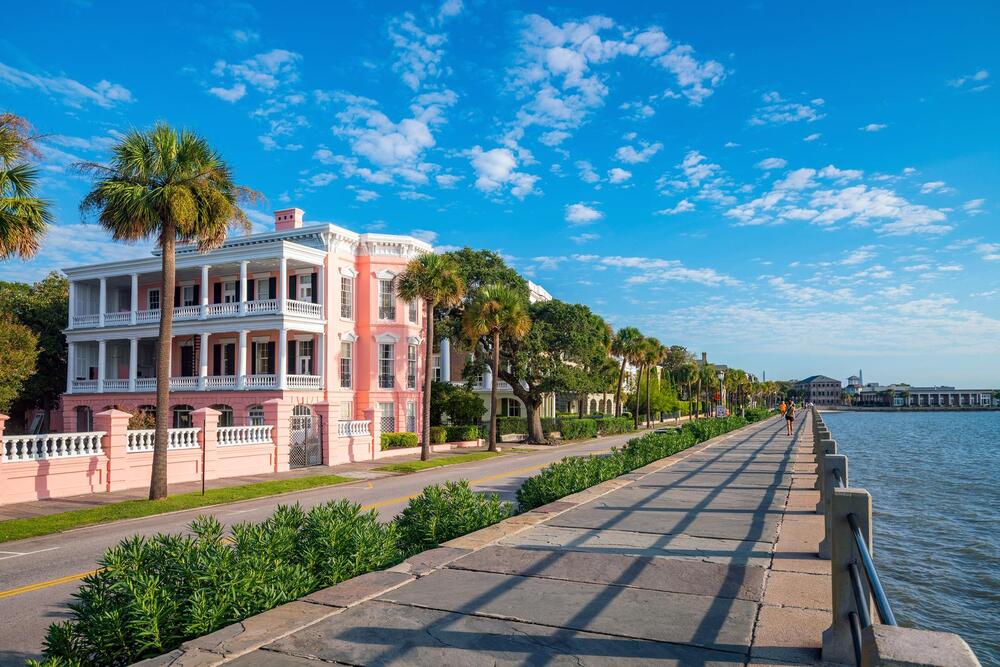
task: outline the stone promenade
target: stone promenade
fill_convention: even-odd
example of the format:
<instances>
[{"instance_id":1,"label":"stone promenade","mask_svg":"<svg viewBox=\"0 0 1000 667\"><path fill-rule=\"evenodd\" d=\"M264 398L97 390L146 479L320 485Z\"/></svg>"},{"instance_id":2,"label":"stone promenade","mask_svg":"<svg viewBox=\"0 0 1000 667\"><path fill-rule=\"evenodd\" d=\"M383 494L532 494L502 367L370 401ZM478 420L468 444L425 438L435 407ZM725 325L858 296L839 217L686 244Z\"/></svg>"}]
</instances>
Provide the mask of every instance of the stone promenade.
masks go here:
<instances>
[{"instance_id":1,"label":"stone promenade","mask_svg":"<svg viewBox=\"0 0 1000 667\"><path fill-rule=\"evenodd\" d=\"M802 410L794 438L787 437L783 421L773 419L715 439L626 475L419 555L388 571L365 575L191 642L150 664L316 665L318 661L356 665L544 665L769 665L818 663L821 632L830 624L829 563L815 557L823 522L814 512L819 493L813 490L812 438L808 415Z\"/></svg>"}]
</instances>

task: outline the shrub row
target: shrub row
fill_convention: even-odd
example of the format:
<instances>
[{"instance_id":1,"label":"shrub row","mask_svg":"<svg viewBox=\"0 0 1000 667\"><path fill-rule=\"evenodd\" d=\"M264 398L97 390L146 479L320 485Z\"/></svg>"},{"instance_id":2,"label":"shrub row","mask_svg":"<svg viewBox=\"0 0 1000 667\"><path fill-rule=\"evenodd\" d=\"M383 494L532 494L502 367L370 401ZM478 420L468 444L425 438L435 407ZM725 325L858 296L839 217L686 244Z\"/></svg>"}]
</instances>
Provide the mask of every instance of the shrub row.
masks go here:
<instances>
[{"instance_id":1,"label":"shrub row","mask_svg":"<svg viewBox=\"0 0 1000 667\"><path fill-rule=\"evenodd\" d=\"M477 440L481 437L479 427L475 425L466 425L462 426L435 426L431 427L431 444L442 444L450 442L465 442Z\"/></svg>"},{"instance_id":2,"label":"shrub row","mask_svg":"<svg viewBox=\"0 0 1000 667\"><path fill-rule=\"evenodd\" d=\"M611 435L631 432L634 428L631 418L621 417L604 417L595 419L597 427L597 431L599 435Z\"/></svg>"},{"instance_id":3,"label":"shrub row","mask_svg":"<svg viewBox=\"0 0 1000 667\"><path fill-rule=\"evenodd\" d=\"M598 432L596 419L565 419L561 421L560 433L563 439L572 440L596 437Z\"/></svg>"},{"instance_id":4,"label":"shrub row","mask_svg":"<svg viewBox=\"0 0 1000 667\"><path fill-rule=\"evenodd\" d=\"M382 432L380 440L380 446L381 450L415 447L419 445L418 437L416 433L408 432Z\"/></svg>"},{"instance_id":5,"label":"shrub row","mask_svg":"<svg viewBox=\"0 0 1000 667\"><path fill-rule=\"evenodd\" d=\"M129 538L107 551L100 563L102 570L85 578L74 602L70 604L71 620L50 625L45 642L45 665L125 665L170 651L187 639L208 634L220 628L363 573L391 566L408 556L510 517L513 508L494 494L476 494L464 480L426 488L393 522L381 523L375 511L362 511L361 506L342 499L304 510L299 506L280 506L265 522L235 524L227 537L222 526L214 517L199 517L190 525L190 534Z\"/></svg>"},{"instance_id":6,"label":"shrub row","mask_svg":"<svg viewBox=\"0 0 1000 667\"><path fill-rule=\"evenodd\" d=\"M545 418L541 420L543 433L547 435L553 432L558 432L566 439L574 439L604 435L626 433L633 430L632 422L630 417L609 417L587 418L581 419L577 416L556 418ZM498 417L498 435L527 434L527 423L526 418L518 417ZM591 422L596 423L596 429L593 433L589 433L591 426L579 426L579 422Z\"/></svg>"}]
</instances>

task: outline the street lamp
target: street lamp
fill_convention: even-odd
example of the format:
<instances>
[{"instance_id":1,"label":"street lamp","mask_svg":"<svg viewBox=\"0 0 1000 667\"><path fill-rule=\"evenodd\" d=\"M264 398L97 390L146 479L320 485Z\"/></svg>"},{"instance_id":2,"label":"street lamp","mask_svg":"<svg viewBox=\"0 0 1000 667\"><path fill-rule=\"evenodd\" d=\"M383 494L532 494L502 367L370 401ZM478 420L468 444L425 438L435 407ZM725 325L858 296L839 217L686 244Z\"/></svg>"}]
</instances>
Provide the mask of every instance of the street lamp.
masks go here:
<instances>
[{"instance_id":1,"label":"street lamp","mask_svg":"<svg viewBox=\"0 0 1000 667\"><path fill-rule=\"evenodd\" d=\"M720 403L725 411L726 399L726 394L724 384L724 371L720 369L717 374L719 380L720 386Z\"/></svg>"}]
</instances>

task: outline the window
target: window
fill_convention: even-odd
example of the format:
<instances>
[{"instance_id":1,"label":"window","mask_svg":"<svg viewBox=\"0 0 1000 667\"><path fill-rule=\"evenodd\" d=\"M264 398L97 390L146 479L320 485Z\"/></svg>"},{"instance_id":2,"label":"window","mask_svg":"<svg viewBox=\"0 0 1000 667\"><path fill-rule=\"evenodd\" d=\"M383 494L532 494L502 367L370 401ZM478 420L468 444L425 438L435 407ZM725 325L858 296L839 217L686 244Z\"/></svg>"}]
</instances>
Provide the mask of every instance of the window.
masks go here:
<instances>
[{"instance_id":1,"label":"window","mask_svg":"<svg viewBox=\"0 0 1000 667\"><path fill-rule=\"evenodd\" d=\"M353 319L353 278L341 276L341 293L340 297L341 317L347 319Z\"/></svg>"},{"instance_id":2,"label":"window","mask_svg":"<svg viewBox=\"0 0 1000 667\"><path fill-rule=\"evenodd\" d=\"M223 303L237 303L239 298L238 289L238 281L226 281L222 283Z\"/></svg>"},{"instance_id":3,"label":"window","mask_svg":"<svg viewBox=\"0 0 1000 667\"><path fill-rule=\"evenodd\" d=\"M393 288L392 280L379 280L379 319L392 321L396 319L395 296Z\"/></svg>"},{"instance_id":4,"label":"window","mask_svg":"<svg viewBox=\"0 0 1000 667\"><path fill-rule=\"evenodd\" d=\"M418 303L416 299L415 300L408 302L408 318L410 323L417 323L418 319Z\"/></svg>"},{"instance_id":5,"label":"window","mask_svg":"<svg viewBox=\"0 0 1000 667\"><path fill-rule=\"evenodd\" d=\"M379 344L379 387L390 389L394 387L394 344Z\"/></svg>"},{"instance_id":6,"label":"window","mask_svg":"<svg viewBox=\"0 0 1000 667\"><path fill-rule=\"evenodd\" d=\"M353 406L353 402L349 401L345 401L340 404L340 420L347 421L352 421L354 418Z\"/></svg>"},{"instance_id":7,"label":"window","mask_svg":"<svg viewBox=\"0 0 1000 667\"><path fill-rule=\"evenodd\" d=\"M269 354L269 345L265 342L260 342L255 345L256 354L255 369L258 374L271 374L273 371L272 361Z\"/></svg>"},{"instance_id":8,"label":"window","mask_svg":"<svg viewBox=\"0 0 1000 667\"><path fill-rule=\"evenodd\" d=\"M229 427L234 425L234 414L231 406L223 404L217 404L210 407L220 412L218 423L218 427Z\"/></svg>"},{"instance_id":9,"label":"window","mask_svg":"<svg viewBox=\"0 0 1000 667\"><path fill-rule=\"evenodd\" d=\"M296 283L296 290L297 292L296 299L300 301L311 302L313 299L313 274L307 274L305 275L298 275Z\"/></svg>"},{"instance_id":10,"label":"window","mask_svg":"<svg viewBox=\"0 0 1000 667\"><path fill-rule=\"evenodd\" d=\"M348 342L342 342L340 356L340 386L343 388L351 388L352 384L352 343Z\"/></svg>"},{"instance_id":11,"label":"window","mask_svg":"<svg viewBox=\"0 0 1000 667\"><path fill-rule=\"evenodd\" d=\"M194 306L198 304L198 289L196 285L186 285L181 287L181 304L177 304L175 305L190 306Z\"/></svg>"},{"instance_id":12,"label":"window","mask_svg":"<svg viewBox=\"0 0 1000 667\"><path fill-rule=\"evenodd\" d=\"M441 358L440 354L436 354L438 355L433 355L432 362L432 377L433 381L437 382L441 381L442 377L441 366Z\"/></svg>"},{"instance_id":13,"label":"window","mask_svg":"<svg viewBox=\"0 0 1000 667\"><path fill-rule=\"evenodd\" d=\"M378 415L380 422L380 428L381 432L395 432L395 412L394 403L390 402L385 402L381 403L378 403Z\"/></svg>"},{"instance_id":14,"label":"window","mask_svg":"<svg viewBox=\"0 0 1000 667\"><path fill-rule=\"evenodd\" d=\"M270 284L270 278L256 279L255 298L258 301L274 299L275 295L271 293Z\"/></svg>"},{"instance_id":15,"label":"window","mask_svg":"<svg viewBox=\"0 0 1000 667\"><path fill-rule=\"evenodd\" d=\"M417 382L417 347L414 345L408 345L407 368L407 389L415 389Z\"/></svg>"},{"instance_id":16,"label":"window","mask_svg":"<svg viewBox=\"0 0 1000 667\"><path fill-rule=\"evenodd\" d=\"M313 375L313 340L298 340L297 345L298 349L296 366L298 375Z\"/></svg>"},{"instance_id":17,"label":"window","mask_svg":"<svg viewBox=\"0 0 1000 667\"><path fill-rule=\"evenodd\" d=\"M150 310L160 310L160 289L150 289L147 294L147 308Z\"/></svg>"},{"instance_id":18,"label":"window","mask_svg":"<svg viewBox=\"0 0 1000 667\"><path fill-rule=\"evenodd\" d=\"M416 403L408 400L406 408L406 431L416 433Z\"/></svg>"},{"instance_id":19,"label":"window","mask_svg":"<svg viewBox=\"0 0 1000 667\"><path fill-rule=\"evenodd\" d=\"M173 411L173 428L189 428L193 426L192 416L193 408L189 405L185 405L180 405L174 406Z\"/></svg>"},{"instance_id":20,"label":"window","mask_svg":"<svg viewBox=\"0 0 1000 667\"><path fill-rule=\"evenodd\" d=\"M264 411L262 405L252 405L248 407L247 414L247 420L249 425L254 426L260 426L264 425Z\"/></svg>"},{"instance_id":21,"label":"window","mask_svg":"<svg viewBox=\"0 0 1000 667\"><path fill-rule=\"evenodd\" d=\"M505 398L507 397L501 399L500 414L504 416L513 417L521 417L521 404L516 398Z\"/></svg>"},{"instance_id":22,"label":"window","mask_svg":"<svg viewBox=\"0 0 1000 667\"><path fill-rule=\"evenodd\" d=\"M93 430L93 412L91 408L87 406L80 406L76 408L76 432L88 432Z\"/></svg>"}]
</instances>

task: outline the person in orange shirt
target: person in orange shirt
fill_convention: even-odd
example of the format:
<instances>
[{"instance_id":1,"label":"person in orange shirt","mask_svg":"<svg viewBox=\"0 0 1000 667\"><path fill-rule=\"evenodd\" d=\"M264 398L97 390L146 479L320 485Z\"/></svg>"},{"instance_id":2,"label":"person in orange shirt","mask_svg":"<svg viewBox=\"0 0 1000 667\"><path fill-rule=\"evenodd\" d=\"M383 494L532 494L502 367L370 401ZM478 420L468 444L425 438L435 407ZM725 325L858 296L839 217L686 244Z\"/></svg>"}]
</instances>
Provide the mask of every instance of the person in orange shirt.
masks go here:
<instances>
[{"instance_id":1,"label":"person in orange shirt","mask_svg":"<svg viewBox=\"0 0 1000 667\"><path fill-rule=\"evenodd\" d=\"M787 405L783 399L779 406L779 410L782 415L784 415L787 409Z\"/></svg>"}]
</instances>

